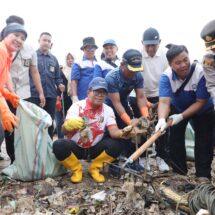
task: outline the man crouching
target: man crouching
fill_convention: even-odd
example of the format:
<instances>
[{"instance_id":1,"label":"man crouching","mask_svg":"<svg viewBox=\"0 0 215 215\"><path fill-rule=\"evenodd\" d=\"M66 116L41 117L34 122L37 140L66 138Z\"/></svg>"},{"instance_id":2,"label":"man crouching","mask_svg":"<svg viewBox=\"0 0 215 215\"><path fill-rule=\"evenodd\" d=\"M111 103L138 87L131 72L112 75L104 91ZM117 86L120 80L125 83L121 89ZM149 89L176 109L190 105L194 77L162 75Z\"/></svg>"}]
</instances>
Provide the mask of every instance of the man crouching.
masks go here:
<instances>
[{"instance_id":1,"label":"man crouching","mask_svg":"<svg viewBox=\"0 0 215 215\"><path fill-rule=\"evenodd\" d=\"M132 128L130 134L126 133L119 129L116 123L114 113L112 109L104 103L107 93L107 85L104 78L95 78L90 83L88 89L88 97L85 99L73 104L68 111L65 121L62 128L64 133L69 139L62 139L56 140L53 144L53 151L57 159L68 169L72 171L71 182L77 183L82 181L82 167L80 159L93 159L89 168L89 173L95 181L100 183L105 181L105 177L100 172L101 168L113 161L119 156L123 148L123 144L116 138L127 138L132 136ZM104 136L105 130L107 129L110 135L111 136Z\"/></svg>"}]
</instances>

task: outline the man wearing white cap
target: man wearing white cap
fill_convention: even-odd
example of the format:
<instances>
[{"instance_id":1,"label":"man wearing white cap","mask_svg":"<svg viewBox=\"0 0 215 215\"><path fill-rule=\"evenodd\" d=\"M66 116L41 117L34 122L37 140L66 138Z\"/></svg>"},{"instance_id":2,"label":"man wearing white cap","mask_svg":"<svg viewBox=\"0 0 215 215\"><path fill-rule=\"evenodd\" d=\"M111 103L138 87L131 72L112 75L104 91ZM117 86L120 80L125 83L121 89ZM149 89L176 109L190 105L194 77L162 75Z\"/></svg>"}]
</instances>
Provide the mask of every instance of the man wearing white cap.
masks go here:
<instances>
[{"instance_id":1,"label":"man wearing white cap","mask_svg":"<svg viewBox=\"0 0 215 215\"><path fill-rule=\"evenodd\" d=\"M105 78L105 77L108 73L109 72L115 68L120 66L120 61L118 57L117 58L117 54L118 48L116 42L112 39L108 39L104 41L103 46L103 50L104 58L99 62L95 65L94 72L94 77L100 77Z\"/></svg>"}]
</instances>

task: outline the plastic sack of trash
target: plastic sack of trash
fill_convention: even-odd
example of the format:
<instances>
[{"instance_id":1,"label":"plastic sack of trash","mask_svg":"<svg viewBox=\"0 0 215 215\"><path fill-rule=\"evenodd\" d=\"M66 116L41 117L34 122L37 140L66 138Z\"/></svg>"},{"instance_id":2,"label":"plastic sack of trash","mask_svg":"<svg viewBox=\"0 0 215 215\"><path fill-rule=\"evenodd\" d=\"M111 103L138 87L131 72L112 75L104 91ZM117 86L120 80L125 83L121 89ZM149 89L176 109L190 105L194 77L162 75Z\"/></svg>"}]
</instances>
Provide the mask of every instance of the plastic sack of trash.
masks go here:
<instances>
[{"instance_id":1,"label":"plastic sack of trash","mask_svg":"<svg viewBox=\"0 0 215 215\"><path fill-rule=\"evenodd\" d=\"M36 180L43 179L47 177L52 177L60 175L66 172L65 168L56 160L55 156L52 151L52 140L48 134L48 127L52 124L52 120L49 114L45 111L39 107L29 102L21 100L19 105L17 109L16 115L20 120L19 124L19 128L15 130L14 144L15 148L15 160L13 164L2 170L2 172L7 175L14 179L25 181L31 181Z\"/></svg>"}]
</instances>

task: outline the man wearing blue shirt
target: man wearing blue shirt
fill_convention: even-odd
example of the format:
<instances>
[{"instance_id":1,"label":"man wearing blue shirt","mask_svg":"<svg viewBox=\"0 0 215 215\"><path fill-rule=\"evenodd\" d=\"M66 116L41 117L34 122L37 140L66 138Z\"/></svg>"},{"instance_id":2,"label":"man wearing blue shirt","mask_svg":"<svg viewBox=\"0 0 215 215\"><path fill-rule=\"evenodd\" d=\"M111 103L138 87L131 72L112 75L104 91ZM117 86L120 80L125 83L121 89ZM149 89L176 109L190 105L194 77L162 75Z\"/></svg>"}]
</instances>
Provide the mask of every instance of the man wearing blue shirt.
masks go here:
<instances>
[{"instance_id":1,"label":"man wearing blue shirt","mask_svg":"<svg viewBox=\"0 0 215 215\"><path fill-rule=\"evenodd\" d=\"M80 48L84 53L83 59L80 61L75 62L72 67L71 84L71 89L72 99L73 103L77 102L77 101L85 99L87 95L88 86L93 77L94 68L96 63L95 52L98 47L95 43L95 39L92 37L87 37L83 39L83 44L81 48Z\"/></svg>"},{"instance_id":2,"label":"man wearing blue shirt","mask_svg":"<svg viewBox=\"0 0 215 215\"><path fill-rule=\"evenodd\" d=\"M199 177L210 178L211 164L213 156L213 150L212 141L214 112L213 107L212 100L211 100L205 84L205 79L203 75L203 69L201 65L197 63L196 66L190 64L187 48L184 46L172 45L167 53L167 58L170 66L162 75L160 81L158 115L159 120L156 126L156 131L165 129L166 123L166 119L170 113L169 117L172 121L170 132L170 154L173 171L177 173L185 175L187 172L186 158L185 141L185 132L188 121L192 118L195 134L195 158L196 176Z\"/></svg>"},{"instance_id":3,"label":"man wearing blue shirt","mask_svg":"<svg viewBox=\"0 0 215 215\"><path fill-rule=\"evenodd\" d=\"M118 48L116 42L112 39L108 39L104 41L103 46L103 50L104 58L99 62L95 65L94 72L94 78L96 77L100 77L105 78L108 73L115 68L120 66L120 61L118 57L117 58L117 54Z\"/></svg>"},{"instance_id":4,"label":"man wearing blue shirt","mask_svg":"<svg viewBox=\"0 0 215 215\"><path fill-rule=\"evenodd\" d=\"M143 75L139 72L143 70L142 61L142 54L138 50L130 49L123 54L123 56L120 67L119 67L112 71L108 73L105 79L108 85L108 93L109 97L106 102L110 106L112 107L114 111L116 116L116 120L119 128L123 128L127 125L133 124L135 120L132 121L133 115L128 104L128 97L131 91L135 89L137 99L138 107L143 117L148 117L149 115L143 90ZM126 145L126 157L130 156L135 150L135 145L131 141L127 141Z\"/></svg>"}]
</instances>

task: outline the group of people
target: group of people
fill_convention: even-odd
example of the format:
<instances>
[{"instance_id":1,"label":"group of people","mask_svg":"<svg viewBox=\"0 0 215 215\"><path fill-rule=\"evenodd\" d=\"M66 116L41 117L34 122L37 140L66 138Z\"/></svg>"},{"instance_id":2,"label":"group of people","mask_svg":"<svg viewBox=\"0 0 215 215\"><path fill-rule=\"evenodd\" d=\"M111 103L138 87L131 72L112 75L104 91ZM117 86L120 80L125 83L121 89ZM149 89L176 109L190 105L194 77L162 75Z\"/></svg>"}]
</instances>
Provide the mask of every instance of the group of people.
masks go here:
<instances>
[{"instance_id":1,"label":"group of people","mask_svg":"<svg viewBox=\"0 0 215 215\"><path fill-rule=\"evenodd\" d=\"M137 123L139 117L150 119L149 108L157 107L158 121L155 127L155 132L164 130L168 120L171 120L171 128L156 142L157 162L160 172L170 171L168 163L172 166L174 172L185 175L187 171L185 141L185 132L188 122L192 123L195 133L195 155L196 177L210 178L211 163L213 156L214 109L215 95L215 35L214 20L206 25L201 34L209 51L205 56L202 64L197 62L191 63L187 48L182 45L169 44L167 49L160 46L161 41L159 33L155 28L149 28L144 31L142 41L142 50L128 49L123 55L121 59L117 56L118 47L114 39L104 40L101 60L97 61L95 54L97 47L94 37L87 37L83 39L83 43L80 48L83 52L83 60L75 60L71 53L66 54L66 66L61 68L56 57L51 53L52 37L49 32L42 32L39 38L39 47L36 52L28 44L24 43L27 37L27 33L24 27L24 20L17 16L10 16L6 21L6 26L1 32L0 55L0 102L1 124L0 131L1 143L5 139L7 152L12 162L14 161L14 138L13 129L18 127L17 123L19 119L15 115L20 98L38 105L49 113L53 121L56 120L59 139L53 142L53 152L58 160L68 169L72 172L71 181L75 183L81 182L83 177L81 159L92 160L89 169L89 173L96 182L105 182L105 177L101 173L102 167L116 160L121 155L128 157L135 151L135 147L130 138L135 135L134 127ZM129 167L139 171L150 168L142 157L141 162ZM48 130L50 137L53 138L53 124ZM125 131L125 127L130 128Z\"/></svg>"}]
</instances>

